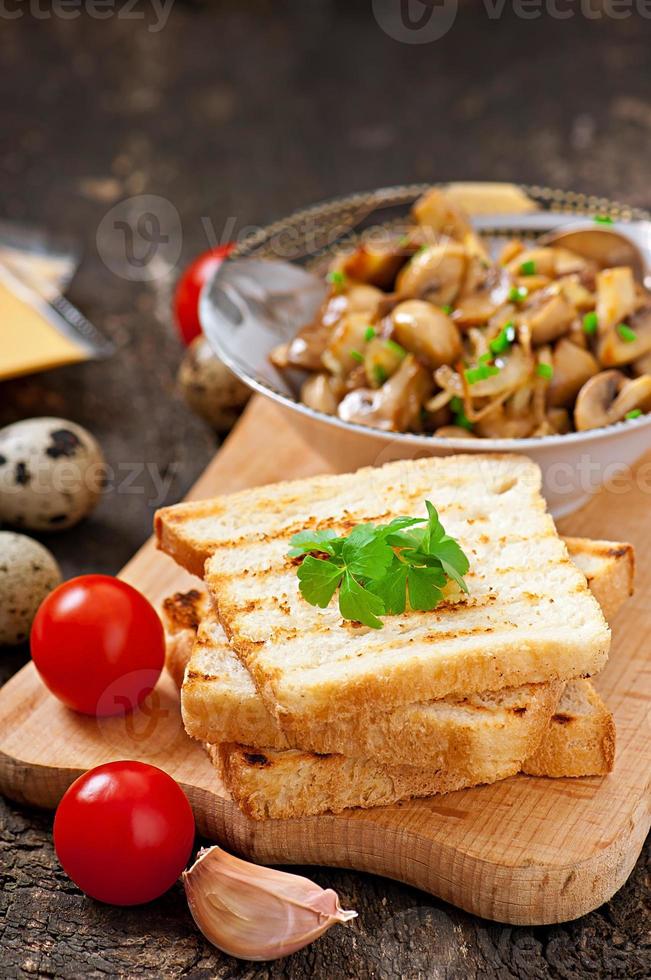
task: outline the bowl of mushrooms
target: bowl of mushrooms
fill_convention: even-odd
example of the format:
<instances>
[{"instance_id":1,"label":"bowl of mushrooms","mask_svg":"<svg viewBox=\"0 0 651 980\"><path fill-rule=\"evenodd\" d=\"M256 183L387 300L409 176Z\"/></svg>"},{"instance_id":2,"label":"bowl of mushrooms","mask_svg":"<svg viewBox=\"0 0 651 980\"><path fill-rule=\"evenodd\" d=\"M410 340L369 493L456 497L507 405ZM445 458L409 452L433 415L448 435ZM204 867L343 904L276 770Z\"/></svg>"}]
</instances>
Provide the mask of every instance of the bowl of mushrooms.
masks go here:
<instances>
[{"instance_id":1,"label":"bowl of mushrooms","mask_svg":"<svg viewBox=\"0 0 651 980\"><path fill-rule=\"evenodd\" d=\"M547 501L556 517L573 511L604 483L621 492L636 475L631 467L651 446L651 297L648 268L651 257L651 224L646 213L601 199L547 189L493 184L453 184L442 187L415 185L359 194L308 209L248 236L205 287L199 304L204 333L215 352L243 382L284 406L307 436L336 465L364 465L428 454L523 452L541 464Z\"/></svg>"}]
</instances>

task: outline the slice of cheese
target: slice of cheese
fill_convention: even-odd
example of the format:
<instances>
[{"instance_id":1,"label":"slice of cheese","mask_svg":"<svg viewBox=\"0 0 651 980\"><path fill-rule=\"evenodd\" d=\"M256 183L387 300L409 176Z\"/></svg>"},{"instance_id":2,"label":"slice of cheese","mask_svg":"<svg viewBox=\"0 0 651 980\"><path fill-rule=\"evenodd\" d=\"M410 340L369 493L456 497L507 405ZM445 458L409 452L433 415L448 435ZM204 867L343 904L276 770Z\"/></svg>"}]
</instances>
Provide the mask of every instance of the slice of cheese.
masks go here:
<instances>
[{"instance_id":1,"label":"slice of cheese","mask_svg":"<svg viewBox=\"0 0 651 980\"><path fill-rule=\"evenodd\" d=\"M0 281L0 380L89 359L90 354L86 345L68 336L49 320L50 309L46 301L31 293L20 296L17 291L5 281Z\"/></svg>"}]
</instances>

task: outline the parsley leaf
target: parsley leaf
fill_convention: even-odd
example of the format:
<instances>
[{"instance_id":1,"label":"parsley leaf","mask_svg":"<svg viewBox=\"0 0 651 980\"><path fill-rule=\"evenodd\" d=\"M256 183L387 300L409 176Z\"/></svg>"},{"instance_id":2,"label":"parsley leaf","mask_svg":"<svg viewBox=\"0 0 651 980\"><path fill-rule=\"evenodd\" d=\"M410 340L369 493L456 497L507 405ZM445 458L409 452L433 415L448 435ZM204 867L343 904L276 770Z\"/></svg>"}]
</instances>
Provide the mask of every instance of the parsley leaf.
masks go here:
<instances>
[{"instance_id":1,"label":"parsley leaf","mask_svg":"<svg viewBox=\"0 0 651 980\"><path fill-rule=\"evenodd\" d=\"M369 627L377 629L382 628L382 622L377 617L385 613L385 605L382 599L363 587L350 572L346 570L341 586L339 600L339 608L344 619L360 622Z\"/></svg>"},{"instance_id":2,"label":"parsley leaf","mask_svg":"<svg viewBox=\"0 0 651 980\"><path fill-rule=\"evenodd\" d=\"M368 589L383 600L385 614L400 614L405 613L407 597L407 585L408 565L394 556L394 560L384 575L379 579L369 581Z\"/></svg>"},{"instance_id":3,"label":"parsley leaf","mask_svg":"<svg viewBox=\"0 0 651 980\"><path fill-rule=\"evenodd\" d=\"M376 525L360 525L354 528L344 543L342 550L342 557L349 571L356 576L372 577L386 570L393 558L393 553L391 548L383 537L378 535Z\"/></svg>"},{"instance_id":4,"label":"parsley leaf","mask_svg":"<svg viewBox=\"0 0 651 980\"><path fill-rule=\"evenodd\" d=\"M455 582L462 591L469 592L463 577L469 570L469 562L458 542L447 534L432 503L426 500L427 518L399 517L384 525L359 524L344 538L332 530L299 532L292 537L289 557L305 556L298 570L299 588L306 601L321 608L326 608L339 588L339 609L344 619L360 622L376 630L383 625L380 616L402 614L409 608L422 611L434 610L444 597L444 590L449 581Z\"/></svg>"},{"instance_id":5,"label":"parsley leaf","mask_svg":"<svg viewBox=\"0 0 651 980\"><path fill-rule=\"evenodd\" d=\"M327 607L340 584L345 570L331 562L308 555L304 560L298 570L298 575L301 593L310 604L323 608Z\"/></svg>"},{"instance_id":6,"label":"parsley leaf","mask_svg":"<svg viewBox=\"0 0 651 980\"><path fill-rule=\"evenodd\" d=\"M441 587L446 584L446 577L440 568L434 568L411 566L408 570L408 580L409 602L412 610L429 611L435 608L442 599Z\"/></svg>"},{"instance_id":7,"label":"parsley leaf","mask_svg":"<svg viewBox=\"0 0 651 980\"><path fill-rule=\"evenodd\" d=\"M320 551L332 555L336 554L336 549L334 542L338 540L338 534L333 530L305 531L299 532L292 537L291 542L292 547L288 553L289 557L297 557L315 551Z\"/></svg>"}]
</instances>

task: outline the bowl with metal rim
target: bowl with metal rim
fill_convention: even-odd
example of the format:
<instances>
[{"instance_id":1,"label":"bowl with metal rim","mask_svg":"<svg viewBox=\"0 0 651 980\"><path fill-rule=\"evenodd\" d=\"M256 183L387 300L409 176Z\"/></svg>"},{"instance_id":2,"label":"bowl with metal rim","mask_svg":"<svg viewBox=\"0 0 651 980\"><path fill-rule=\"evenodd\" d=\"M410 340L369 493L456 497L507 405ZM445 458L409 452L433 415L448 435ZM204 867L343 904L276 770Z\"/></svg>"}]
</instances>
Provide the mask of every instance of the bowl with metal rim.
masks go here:
<instances>
[{"instance_id":1,"label":"bowl with metal rim","mask_svg":"<svg viewBox=\"0 0 651 980\"><path fill-rule=\"evenodd\" d=\"M433 185L415 184L349 195L301 210L247 236L205 286L200 299L200 317L207 340L221 360L248 386L285 408L302 434L337 468L379 464L394 459L461 453L522 453L535 460L542 468L544 493L554 517L576 511L601 485L618 494L646 481L651 494L651 465L634 470L633 464L651 448L651 414L583 432L514 439L484 439L444 438L429 434L381 431L317 411L299 401L300 386L305 374L277 370L268 358L273 348L292 339L300 326L310 321L326 291L322 275L334 253L404 221L413 202ZM651 265L651 217L647 212L598 197L534 186L473 184L471 198L480 204L474 208L473 223L492 250L513 236L534 242L553 232L586 234L595 215L607 220L607 230L631 241L641 258L640 278Z\"/></svg>"}]
</instances>

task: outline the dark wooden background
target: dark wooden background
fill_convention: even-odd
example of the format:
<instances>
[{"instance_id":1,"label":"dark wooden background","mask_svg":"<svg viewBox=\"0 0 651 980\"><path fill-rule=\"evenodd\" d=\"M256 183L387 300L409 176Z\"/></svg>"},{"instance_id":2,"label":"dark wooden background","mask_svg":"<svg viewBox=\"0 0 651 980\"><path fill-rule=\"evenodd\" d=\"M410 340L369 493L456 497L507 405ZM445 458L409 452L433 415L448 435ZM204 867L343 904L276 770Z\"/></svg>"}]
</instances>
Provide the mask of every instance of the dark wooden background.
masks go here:
<instances>
[{"instance_id":1,"label":"dark wooden background","mask_svg":"<svg viewBox=\"0 0 651 980\"><path fill-rule=\"evenodd\" d=\"M217 447L215 435L187 411L174 386L181 349L169 316L170 295L179 267L207 244L207 226L220 238L230 217L241 230L330 195L387 184L450 178L512 180L585 190L648 207L651 139L651 19L597 15L597 0L582 17L575 3L558 4L573 17L523 20L506 4L501 17L489 19L485 4L464 2L446 39L423 45L399 43L385 35L373 16L371 0L257 0L188 4L177 0L162 30L148 1L102 20L86 15L68 19L73 8L51 8L42 0L40 7L7 4L0 13L0 215L73 234L84 244L85 260L71 290L71 298L117 345L113 359L0 385L0 424L41 413L69 417L89 427L101 441L117 482L87 523L48 541L67 575L91 571L115 573L148 535L153 507L182 497ZM550 928L508 928L475 919L405 886L359 874L325 870L307 872L340 892L345 906L358 908L361 918L283 963L259 966L237 963L214 950L195 932L179 887L146 908L122 911L86 900L59 869L51 847L51 816L3 803L0 831L3 885L0 912L0 975L4 977L554 977L649 977L648 849L625 887L610 903L578 922ZM110 207L141 193L169 199L182 221L181 258L152 282L131 282L109 269L98 252L97 228ZM27 651L2 651L1 670L5 679L25 661ZM129 488L120 484L129 471L137 474Z\"/></svg>"}]
</instances>

